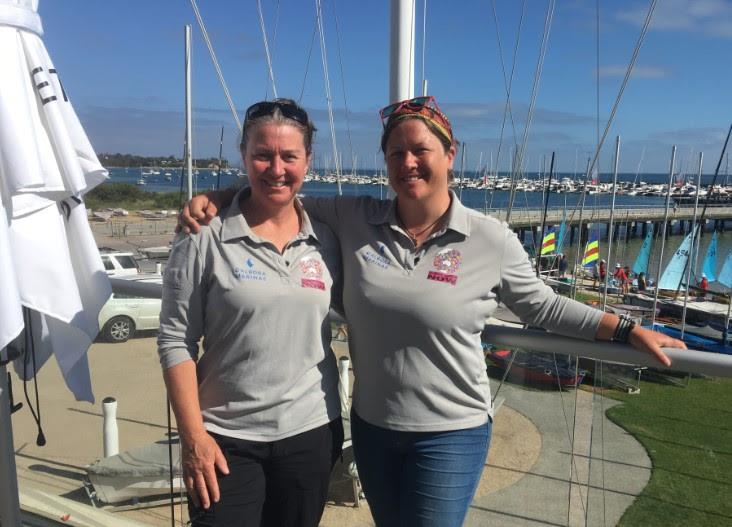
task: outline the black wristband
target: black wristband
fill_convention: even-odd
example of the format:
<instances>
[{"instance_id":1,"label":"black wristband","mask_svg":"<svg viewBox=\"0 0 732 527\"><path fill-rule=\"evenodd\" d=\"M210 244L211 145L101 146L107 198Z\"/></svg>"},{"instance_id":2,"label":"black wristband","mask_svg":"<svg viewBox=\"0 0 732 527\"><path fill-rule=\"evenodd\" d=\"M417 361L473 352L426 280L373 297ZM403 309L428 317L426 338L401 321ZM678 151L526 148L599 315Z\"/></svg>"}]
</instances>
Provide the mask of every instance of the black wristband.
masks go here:
<instances>
[{"instance_id":1,"label":"black wristband","mask_svg":"<svg viewBox=\"0 0 732 527\"><path fill-rule=\"evenodd\" d=\"M636 325L634 321L627 315L620 315L618 324L615 329L613 336L613 341L624 343L627 343L631 332Z\"/></svg>"}]
</instances>

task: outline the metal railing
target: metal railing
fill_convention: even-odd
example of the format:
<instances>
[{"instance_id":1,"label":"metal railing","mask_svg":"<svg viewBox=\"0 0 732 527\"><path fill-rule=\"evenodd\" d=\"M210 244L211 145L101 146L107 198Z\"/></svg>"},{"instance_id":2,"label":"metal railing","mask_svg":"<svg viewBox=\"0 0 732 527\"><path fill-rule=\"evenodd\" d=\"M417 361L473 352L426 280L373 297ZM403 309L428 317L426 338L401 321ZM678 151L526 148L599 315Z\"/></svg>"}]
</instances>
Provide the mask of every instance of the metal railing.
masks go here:
<instances>
[{"instance_id":1,"label":"metal railing","mask_svg":"<svg viewBox=\"0 0 732 527\"><path fill-rule=\"evenodd\" d=\"M528 351L557 353L626 364L648 366L660 369L666 368L651 356L628 345L608 342L592 342L558 335L537 330L529 330L488 324L483 332L484 340L494 345L520 348ZM674 348L663 348L672 361L672 365L668 370L719 377L732 377L732 356L695 350L682 350ZM118 293L151 298L162 298L162 286L159 284L111 278L113 290Z\"/></svg>"}]
</instances>

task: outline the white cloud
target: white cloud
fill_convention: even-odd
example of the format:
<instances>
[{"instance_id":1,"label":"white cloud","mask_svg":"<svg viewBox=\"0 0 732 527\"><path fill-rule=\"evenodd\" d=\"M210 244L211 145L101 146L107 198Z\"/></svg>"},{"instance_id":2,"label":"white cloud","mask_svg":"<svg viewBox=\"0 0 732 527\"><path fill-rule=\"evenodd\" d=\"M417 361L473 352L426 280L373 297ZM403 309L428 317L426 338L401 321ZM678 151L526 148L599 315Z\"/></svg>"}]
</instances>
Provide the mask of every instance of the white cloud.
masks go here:
<instances>
[{"instance_id":1,"label":"white cloud","mask_svg":"<svg viewBox=\"0 0 732 527\"><path fill-rule=\"evenodd\" d=\"M651 29L666 31L685 31L726 38L732 38L732 3L726 0L665 0L658 3L653 15ZM614 14L618 20L640 26L644 23L648 7L640 6L618 11Z\"/></svg>"},{"instance_id":2,"label":"white cloud","mask_svg":"<svg viewBox=\"0 0 732 527\"><path fill-rule=\"evenodd\" d=\"M636 66L633 68L632 77L635 78L656 79L669 77L671 75L671 71L665 68L657 66ZM623 77L626 72L627 66L619 65L610 65L606 66L602 66L599 71L601 77Z\"/></svg>"},{"instance_id":3,"label":"white cloud","mask_svg":"<svg viewBox=\"0 0 732 527\"><path fill-rule=\"evenodd\" d=\"M703 147L721 147L724 142L726 135L726 131L724 128L710 127L689 127L686 128L656 132L649 135L648 139L654 141L660 141L672 144L691 144Z\"/></svg>"}]
</instances>

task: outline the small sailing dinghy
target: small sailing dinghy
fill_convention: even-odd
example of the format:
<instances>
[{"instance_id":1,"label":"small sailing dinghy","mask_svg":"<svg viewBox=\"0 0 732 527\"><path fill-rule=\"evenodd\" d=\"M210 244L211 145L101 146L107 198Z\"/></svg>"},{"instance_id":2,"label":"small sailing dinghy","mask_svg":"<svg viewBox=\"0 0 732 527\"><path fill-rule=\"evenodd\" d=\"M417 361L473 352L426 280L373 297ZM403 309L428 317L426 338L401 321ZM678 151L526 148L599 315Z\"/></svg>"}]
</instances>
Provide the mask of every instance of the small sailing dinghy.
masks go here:
<instances>
[{"instance_id":1,"label":"small sailing dinghy","mask_svg":"<svg viewBox=\"0 0 732 527\"><path fill-rule=\"evenodd\" d=\"M575 364L569 356L557 356L555 362L555 357L550 354L518 352L515 353L515 357L511 363L512 352L508 350L495 350L488 355L488 359L499 369L504 371L510 367L509 377L515 380L520 380L545 385L549 387L558 385L564 388L573 388L582 383L586 374L586 370L575 368Z\"/></svg>"}]
</instances>

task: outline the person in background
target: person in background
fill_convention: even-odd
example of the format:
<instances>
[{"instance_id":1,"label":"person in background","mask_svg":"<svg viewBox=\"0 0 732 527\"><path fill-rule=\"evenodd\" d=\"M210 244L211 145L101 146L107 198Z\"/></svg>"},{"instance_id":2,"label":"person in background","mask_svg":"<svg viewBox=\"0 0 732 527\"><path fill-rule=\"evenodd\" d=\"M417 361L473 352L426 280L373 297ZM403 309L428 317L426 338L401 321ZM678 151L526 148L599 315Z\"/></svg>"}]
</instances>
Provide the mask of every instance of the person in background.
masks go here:
<instances>
[{"instance_id":1,"label":"person in background","mask_svg":"<svg viewBox=\"0 0 732 527\"><path fill-rule=\"evenodd\" d=\"M607 273L606 268L606 261L602 258L595 267L594 279L593 283L593 287L597 286L599 290L598 281L600 285L604 286L606 274Z\"/></svg>"},{"instance_id":2,"label":"person in background","mask_svg":"<svg viewBox=\"0 0 732 527\"><path fill-rule=\"evenodd\" d=\"M169 395L181 437L183 477L189 498L189 512L193 526L226 526L317 527L323 512L331 468L340 454L343 437L335 357L330 350L330 321L331 287L337 292L340 273L340 253L336 239L328 227L311 219L296 198L310 163L314 127L305 111L288 98L256 103L247 109L240 148L251 186L238 192L229 207L197 233L177 236L165 271L158 349ZM201 338L203 353L198 355Z\"/></svg>"},{"instance_id":3,"label":"person in background","mask_svg":"<svg viewBox=\"0 0 732 527\"><path fill-rule=\"evenodd\" d=\"M627 293L629 286L629 281L627 271L622 267L620 263L617 263L615 267L615 271L612 277L617 281L618 285L623 293Z\"/></svg>"},{"instance_id":4,"label":"person in background","mask_svg":"<svg viewBox=\"0 0 732 527\"><path fill-rule=\"evenodd\" d=\"M698 283L698 287L703 291L699 295L699 300L705 300L707 296L707 292L709 288L709 282L707 277L705 273L702 273L701 278Z\"/></svg>"},{"instance_id":5,"label":"person in background","mask_svg":"<svg viewBox=\"0 0 732 527\"><path fill-rule=\"evenodd\" d=\"M637 281L637 288L638 292L642 292L646 291L647 287L646 276L645 272L642 272L638 274Z\"/></svg>"},{"instance_id":6,"label":"person in background","mask_svg":"<svg viewBox=\"0 0 732 527\"><path fill-rule=\"evenodd\" d=\"M558 268L558 274L560 279L564 278L567 271L568 265L568 263L566 255L562 254L561 253L559 257Z\"/></svg>"},{"instance_id":7,"label":"person in background","mask_svg":"<svg viewBox=\"0 0 732 527\"><path fill-rule=\"evenodd\" d=\"M432 97L424 96L392 104L381 110L383 129L381 143L395 200L380 200L368 196L304 199L307 211L333 228L341 243L344 271L344 311L349 327L349 344L355 376L351 422L354 452L363 488L377 527L432 525L455 527L463 523L484 466L491 436L493 412L481 341L485 321L502 301L525 322L577 338L626 341L670 364L660 346L684 346L679 341L560 296L538 279L518 238L504 223L465 207L449 187L457 145L450 122ZM208 221L231 196L231 191L193 198L180 217L186 229L198 230L197 220Z\"/></svg>"}]
</instances>

